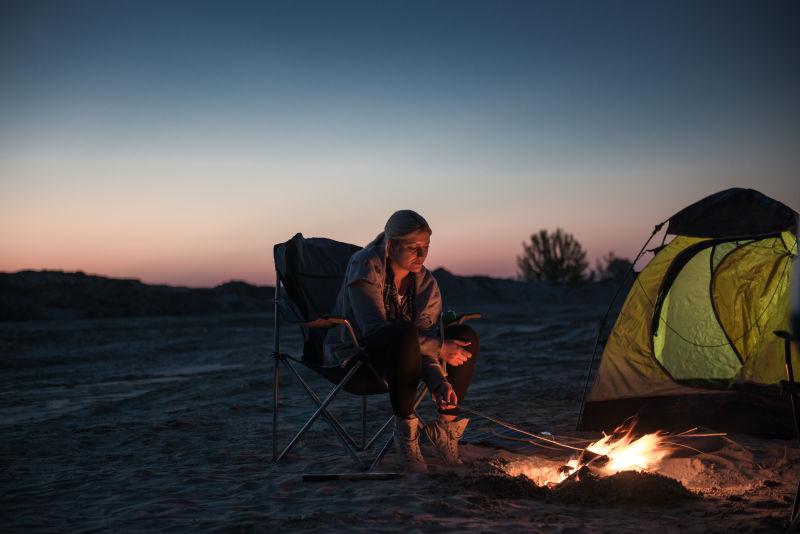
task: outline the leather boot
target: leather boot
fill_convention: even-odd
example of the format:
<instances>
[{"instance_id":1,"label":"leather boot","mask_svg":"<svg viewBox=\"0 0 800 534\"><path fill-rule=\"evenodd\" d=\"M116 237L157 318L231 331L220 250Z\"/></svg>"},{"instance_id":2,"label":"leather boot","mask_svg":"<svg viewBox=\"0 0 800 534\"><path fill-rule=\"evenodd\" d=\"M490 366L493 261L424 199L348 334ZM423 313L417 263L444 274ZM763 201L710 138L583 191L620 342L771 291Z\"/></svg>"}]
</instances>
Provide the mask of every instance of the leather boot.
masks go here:
<instances>
[{"instance_id":1,"label":"leather boot","mask_svg":"<svg viewBox=\"0 0 800 534\"><path fill-rule=\"evenodd\" d=\"M459 420L445 421L438 418L435 421L426 423L424 427L425 433L429 440L433 445L437 452L446 463L457 465L463 464L459 457L458 444L470 419L463 418Z\"/></svg>"},{"instance_id":2,"label":"leather boot","mask_svg":"<svg viewBox=\"0 0 800 534\"><path fill-rule=\"evenodd\" d=\"M415 415L409 418L399 417L395 416L394 443L400 453L406 471L417 473L427 473L427 465L422 455L419 444L420 425L420 421Z\"/></svg>"}]
</instances>

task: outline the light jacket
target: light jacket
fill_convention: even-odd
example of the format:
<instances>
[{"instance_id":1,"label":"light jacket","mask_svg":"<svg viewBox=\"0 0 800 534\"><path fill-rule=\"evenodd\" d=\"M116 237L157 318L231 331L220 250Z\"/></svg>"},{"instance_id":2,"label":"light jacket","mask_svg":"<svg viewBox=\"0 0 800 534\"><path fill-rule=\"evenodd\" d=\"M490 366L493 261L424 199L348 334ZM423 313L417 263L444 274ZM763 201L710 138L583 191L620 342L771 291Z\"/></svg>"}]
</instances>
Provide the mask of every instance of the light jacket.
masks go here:
<instances>
[{"instance_id":1,"label":"light jacket","mask_svg":"<svg viewBox=\"0 0 800 534\"><path fill-rule=\"evenodd\" d=\"M389 323L386 317L383 296L386 277L386 252L385 237L382 232L375 240L350 258L342 286L339 292L333 315L345 317L350 321L358 339ZM442 300L438 285L430 271L423 267L421 272L416 274L415 313L413 321L417 327L422 358L422 377L431 390L435 390L445 378L445 373L438 360L442 342L437 333L437 326L442 308ZM357 352L344 325L340 325L328 331L324 344L324 365L329 366L339 365Z\"/></svg>"}]
</instances>

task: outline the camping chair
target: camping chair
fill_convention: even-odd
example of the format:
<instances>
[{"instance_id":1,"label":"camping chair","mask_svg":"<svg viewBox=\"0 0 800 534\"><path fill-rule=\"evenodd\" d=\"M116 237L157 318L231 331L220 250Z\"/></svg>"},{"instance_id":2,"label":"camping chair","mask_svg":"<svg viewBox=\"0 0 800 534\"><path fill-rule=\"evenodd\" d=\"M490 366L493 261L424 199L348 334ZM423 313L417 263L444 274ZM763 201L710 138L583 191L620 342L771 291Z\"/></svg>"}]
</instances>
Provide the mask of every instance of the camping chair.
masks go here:
<instances>
[{"instance_id":1,"label":"camping chair","mask_svg":"<svg viewBox=\"0 0 800 534\"><path fill-rule=\"evenodd\" d=\"M274 246L274 258L276 271L274 333L273 422L273 460L277 463L289 453L318 418L322 417L329 425L345 450L353 459L359 468L370 471L378 465L392 444L391 435L371 461L365 462L359 453L367 451L394 419L389 418L371 438L367 441L367 396L387 393L387 385L370 363L365 351L360 350L340 367L323 367L322 348L326 331L336 325L344 325L352 338L355 347L360 347L352 327L346 318L331 316L350 256L362 247L323 238L305 238L299 233L288 241ZM279 414L279 375L281 362L291 371L317 409L280 453L278 449ZM361 396L361 440L359 445L327 408L341 390ZM280 351L280 326L281 320L300 326L303 338L303 352L300 358ZM302 364L335 385L322 401L298 372L295 364ZM415 400L415 411L427 388L421 384Z\"/></svg>"}]
</instances>

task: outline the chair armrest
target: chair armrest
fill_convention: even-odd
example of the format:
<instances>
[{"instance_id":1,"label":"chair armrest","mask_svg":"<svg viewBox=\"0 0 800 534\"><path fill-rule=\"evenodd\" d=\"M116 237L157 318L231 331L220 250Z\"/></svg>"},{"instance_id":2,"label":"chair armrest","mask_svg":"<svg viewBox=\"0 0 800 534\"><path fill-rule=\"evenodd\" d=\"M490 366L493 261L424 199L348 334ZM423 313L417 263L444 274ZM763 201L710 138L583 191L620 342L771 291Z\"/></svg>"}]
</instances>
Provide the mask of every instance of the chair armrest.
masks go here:
<instances>
[{"instance_id":1,"label":"chair armrest","mask_svg":"<svg viewBox=\"0 0 800 534\"><path fill-rule=\"evenodd\" d=\"M360 348L357 338L351 324L346 318L338 316L324 316L324 317L304 323L304 326L311 328L315 328L330 329L337 325L344 325L346 328L355 346Z\"/></svg>"},{"instance_id":2,"label":"chair armrest","mask_svg":"<svg viewBox=\"0 0 800 534\"><path fill-rule=\"evenodd\" d=\"M467 314L462 314L458 316L454 322L457 324L463 324L469 320L478 319L482 317L482 313L465 313Z\"/></svg>"},{"instance_id":3,"label":"chair armrest","mask_svg":"<svg viewBox=\"0 0 800 534\"><path fill-rule=\"evenodd\" d=\"M482 318L482 314L478 313L466 313L458 316L452 321L447 324L463 324L470 320ZM442 313L439 318L438 325L439 336L441 341L444 342L444 331L445 327L444 320L444 313Z\"/></svg>"}]
</instances>

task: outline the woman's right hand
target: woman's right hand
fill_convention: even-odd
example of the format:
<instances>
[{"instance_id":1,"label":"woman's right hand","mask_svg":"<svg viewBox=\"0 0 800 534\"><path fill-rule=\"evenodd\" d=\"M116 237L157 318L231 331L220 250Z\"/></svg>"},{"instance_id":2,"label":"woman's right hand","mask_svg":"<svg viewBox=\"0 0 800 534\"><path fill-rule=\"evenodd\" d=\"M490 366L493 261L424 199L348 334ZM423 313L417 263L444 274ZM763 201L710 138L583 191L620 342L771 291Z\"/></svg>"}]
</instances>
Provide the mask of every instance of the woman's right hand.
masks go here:
<instances>
[{"instance_id":1,"label":"woman's right hand","mask_svg":"<svg viewBox=\"0 0 800 534\"><path fill-rule=\"evenodd\" d=\"M458 366L467 361L472 355L469 351L464 348L472 344L468 341L464 341L456 339L445 339L440 352L440 356L448 365Z\"/></svg>"},{"instance_id":2,"label":"woman's right hand","mask_svg":"<svg viewBox=\"0 0 800 534\"><path fill-rule=\"evenodd\" d=\"M456 394L451 384L446 380L444 380L435 391L431 392L434 403L441 409L453 409L457 407L458 399Z\"/></svg>"}]
</instances>

